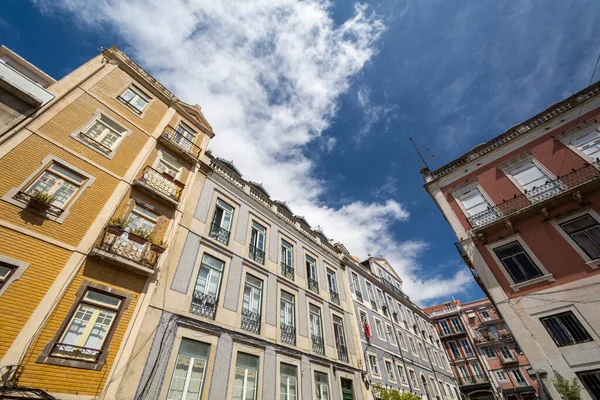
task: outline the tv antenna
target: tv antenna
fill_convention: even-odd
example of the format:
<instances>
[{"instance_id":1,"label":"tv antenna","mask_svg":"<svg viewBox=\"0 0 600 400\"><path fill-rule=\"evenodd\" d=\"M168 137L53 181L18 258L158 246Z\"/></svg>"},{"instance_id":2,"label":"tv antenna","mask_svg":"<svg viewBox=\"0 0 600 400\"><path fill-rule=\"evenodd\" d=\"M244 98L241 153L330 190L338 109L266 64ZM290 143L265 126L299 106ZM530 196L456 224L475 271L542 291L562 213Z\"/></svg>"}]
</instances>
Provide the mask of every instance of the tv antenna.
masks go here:
<instances>
[{"instance_id":1,"label":"tv antenna","mask_svg":"<svg viewBox=\"0 0 600 400\"><path fill-rule=\"evenodd\" d=\"M417 155L419 156L420 160L414 160L404 165L407 166L416 164L422 162L425 166L426 168L430 168L429 167L426 161L427 159L431 159L435 157L435 154L426 154L432 150L429 148L427 148L422 151L417 147L412 138L413 137L409 137L409 140L417 152L404 157L404 159L409 158L411 158Z\"/></svg>"}]
</instances>

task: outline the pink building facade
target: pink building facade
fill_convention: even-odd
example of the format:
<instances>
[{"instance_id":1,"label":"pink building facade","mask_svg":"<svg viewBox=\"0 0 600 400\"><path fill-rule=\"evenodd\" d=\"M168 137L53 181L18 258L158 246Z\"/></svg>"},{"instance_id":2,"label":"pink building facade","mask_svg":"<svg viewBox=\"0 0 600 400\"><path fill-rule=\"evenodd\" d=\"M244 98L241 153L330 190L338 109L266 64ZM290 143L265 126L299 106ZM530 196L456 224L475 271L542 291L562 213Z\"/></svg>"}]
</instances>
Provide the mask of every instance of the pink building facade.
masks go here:
<instances>
[{"instance_id":1,"label":"pink building facade","mask_svg":"<svg viewBox=\"0 0 600 400\"><path fill-rule=\"evenodd\" d=\"M582 398L600 400L600 267L600 106L600 83L596 83L547 109L486 143L479 145L463 156L434 171L423 170L426 188L458 236L457 248L479 284L497 307L532 365L530 372L540 387L540 398L561 398L552 382L558 373L568 379L577 378L583 384Z\"/></svg>"}]
</instances>

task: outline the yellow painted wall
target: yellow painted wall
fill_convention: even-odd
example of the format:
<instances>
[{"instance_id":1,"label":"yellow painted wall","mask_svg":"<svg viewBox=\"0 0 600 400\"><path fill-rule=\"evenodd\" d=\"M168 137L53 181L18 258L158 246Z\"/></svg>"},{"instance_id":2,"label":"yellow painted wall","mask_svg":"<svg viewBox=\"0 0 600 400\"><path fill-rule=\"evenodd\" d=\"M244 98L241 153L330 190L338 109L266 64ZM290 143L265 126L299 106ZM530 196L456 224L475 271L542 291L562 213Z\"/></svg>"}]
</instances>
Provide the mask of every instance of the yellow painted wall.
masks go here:
<instances>
[{"instance_id":1,"label":"yellow painted wall","mask_svg":"<svg viewBox=\"0 0 600 400\"><path fill-rule=\"evenodd\" d=\"M102 390L108 373L113 363L141 293L144 287L146 276L139 275L119 267L108 264L92 257L88 257L83 267L73 280L65 294L44 326L23 361L24 371L19 381L20 385L39 388L48 392L88 395L94 395ZM116 327L114 334L107 349L108 355L104 367L97 371L45 364L35 362L46 344L53 339L77 299L76 294L84 280L94 281L134 295L128 307L124 312Z\"/></svg>"},{"instance_id":2,"label":"yellow painted wall","mask_svg":"<svg viewBox=\"0 0 600 400\"><path fill-rule=\"evenodd\" d=\"M2 358L33 312L58 274L62 269L70 256L71 252L56 246L5 228L0 227L0 243L2 243L1 254L30 264L26 272L9 286L0 298L0 357Z\"/></svg>"},{"instance_id":3,"label":"yellow painted wall","mask_svg":"<svg viewBox=\"0 0 600 400\"><path fill-rule=\"evenodd\" d=\"M85 233L115 189L118 183L117 179L99 169L94 167L71 154L53 145L36 135L32 135L12 151L0 159L0 170L2 174L0 181L0 195L4 195L11 189L19 186L40 166L44 158L51 154L90 174L96 178L95 182L83 192L81 196L74 202L67 217L63 223L58 223L0 200L0 218L4 220L68 244L75 246L79 243Z\"/></svg>"}]
</instances>

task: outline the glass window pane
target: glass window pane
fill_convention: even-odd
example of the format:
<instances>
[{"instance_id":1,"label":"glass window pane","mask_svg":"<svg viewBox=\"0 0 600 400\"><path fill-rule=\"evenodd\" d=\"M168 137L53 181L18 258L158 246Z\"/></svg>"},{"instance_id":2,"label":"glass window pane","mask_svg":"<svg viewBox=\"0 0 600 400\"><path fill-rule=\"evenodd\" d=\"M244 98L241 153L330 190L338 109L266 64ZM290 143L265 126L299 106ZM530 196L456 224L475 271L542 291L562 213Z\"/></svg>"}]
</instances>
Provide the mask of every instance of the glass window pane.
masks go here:
<instances>
[{"instance_id":1,"label":"glass window pane","mask_svg":"<svg viewBox=\"0 0 600 400\"><path fill-rule=\"evenodd\" d=\"M0 283L6 280L6 279L10 273L13 269L2 265L0 265Z\"/></svg>"},{"instance_id":2,"label":"glass window pane","mask_svg":"<svg viewBox=\"0 0 600 400\"><path fill-rule=\"evenodd\" d=\"M84 300L92 302L109 307L114 308L118 308L121 303L121 299L109 295L94 291L90 290L85 293Z\"/></svg>"},{"instance_id":3,"label":"glass window pane","mask_svg":"<svg viewBox=\"0 0 600 400\"><path fill-rule=\"evenodd\" d=\"M219 271L222 271L224 264L223 262L215 258L210 255L205 253L203 256L202 260L202 264L215 269Z\"/></svg>"}]
</instances>

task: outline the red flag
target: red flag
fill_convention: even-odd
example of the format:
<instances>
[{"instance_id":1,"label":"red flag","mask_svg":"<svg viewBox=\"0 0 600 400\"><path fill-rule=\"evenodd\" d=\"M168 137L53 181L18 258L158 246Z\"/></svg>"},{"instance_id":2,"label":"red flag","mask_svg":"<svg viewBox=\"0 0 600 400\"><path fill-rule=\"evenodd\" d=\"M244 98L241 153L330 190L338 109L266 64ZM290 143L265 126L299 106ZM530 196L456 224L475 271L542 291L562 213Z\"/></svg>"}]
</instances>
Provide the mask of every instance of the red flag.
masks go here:
<instances>
[{"instance_id":1,"label":"red flag","mask_svg":"<svg viewBox=\"0 0 600 400\"><path fill-rule=\"evenodd\" d=\"M369 323L365 321L364 324L364 328L365 336L368 338L372 337L372 334L371 329Z\"/></svg>"}]
</instances>

